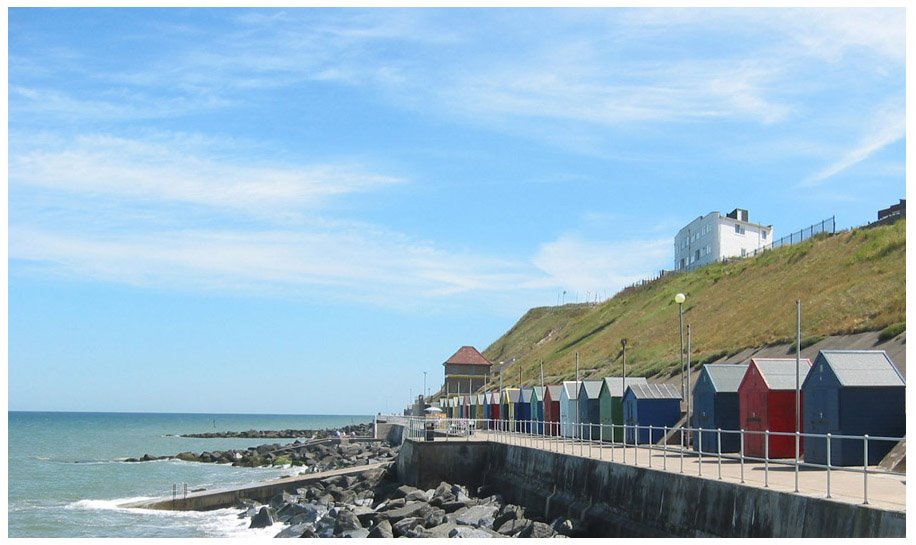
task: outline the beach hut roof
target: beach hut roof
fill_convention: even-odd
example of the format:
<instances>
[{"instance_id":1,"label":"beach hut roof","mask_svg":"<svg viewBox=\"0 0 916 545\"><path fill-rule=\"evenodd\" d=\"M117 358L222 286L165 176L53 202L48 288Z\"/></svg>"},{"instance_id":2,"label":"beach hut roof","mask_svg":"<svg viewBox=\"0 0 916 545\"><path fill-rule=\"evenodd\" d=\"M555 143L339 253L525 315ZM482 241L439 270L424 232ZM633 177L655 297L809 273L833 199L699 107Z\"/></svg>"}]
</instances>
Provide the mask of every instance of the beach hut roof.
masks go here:
<instances>
[{"instance_id":1,"label":"beach hut roof","mask_svg":"<svg viewBox=\"0 0 916 545\"><path fill-rule=\"evenodd\" d=\"M531 403L532 399L534 395L534 389L531 387L523 387L521 390L521 403Z\"/></svg>"},{"instance_id":2,"label":"beach hut roof","mask_svg":"<svg viewBox=\"0 0 916 545\"><path fill-rule=\"evenodd\" d=\"M478 405L482 405L486 403L486 394L484 393L482 394L477 394L476 398L476 402Z\"/></svg>"},{"instance_id":3,"label":"beach hut roof","mask_svg":"<svg viewBox=\"0 0 916 545\"><path fill-rule=\"evenodd\" d=\"M564 381L562 385L563 390L565 390L567 396L571 399L577 398L578 393L578 389L581 383L576 381Z\"/></svg>"},{"instance_id":4,"label":"beach hut roof","mask_svg":"<svg viewBox=\"0 0 916 545\"><path fill-rule=\"evenodd\" d=\"M632 384L627 383L627 389L638 399L681 399L681 395L679 391L671 385L665 384Z\"/></svg>"},{"instance_id":5,"label":"beach hut roof","mask_svg":"<svg viewBox=\"0 0 916 545\"><path fill-rule=\"evenodd\" d=\"M748 364L706 364L704 368L716 392L737 392L741 382L748 368Z\"/></svg>"},{"instance_id":6,"label":"beach hut roof","mask_svg":"<svg viewBox=\"0 0 916 545\"><path fill-rule=\"evenodd\" d=\"M545 397L547 392L549 392L552 400L555 401L559 401L563 388L561 385L546 385Z\"/></svg>"},{"instance_id":7,"label":"beach hut roof","mask_svg":"<svg viewBox=\"0 0 916 545\"><path fill-rule=\"evenodd\" d=\"M605 377L602 381L612 397L622 397L624 393L623 385L624 385L623 377ZM647 381L645 377L626 377L626 385L628 386L632 384L647 384Z\"/></svg>"},{"instance_id":8,"label":"beach hut roof","mask_svg":"<svg viewBox=\"0 0 916 545\"><path fill-rule=\"evenodd\" d=\"M761 376L771 390L794 390L796 386L796 358L752 358L751 362L755 364ZM811 365L810 359L802 358L800 364L798 381L799 385L804 382Z\"/></svg>"},{"instance_id":9,"label":"beach hut roof","mask_svg":"<svg viewBox=\"0 0 916 545\"><path fill-rule=\"evenodd\" d=\"M509 401L509 402L514 403L518 403L520 399L520 391L518 388L506 389Z\"/></svg>"},{"instance_id":10,"label":"beach hut roof","mask_svg":"<svg viewBox=\"0 0 916 545\"><path fill-rule=\"evenodd\" d=\"M483 356L477 349L472 346L463 346L447 360L443 365L450 364L475 365L484 365L489 366L493 364Z\"/></svg>"},{"instance_id":11,"label":"beach hut roof","mask_svg":"<svg viewBox=\"0 0 916 545\"><path fill-rule=\"evenodd\" d=\"M581 390L580 388L580 393L584 392L588 399L598 399L600 392L602 383L601 379L596 381L583 381Z\"/></svg>"},{"instance_id":12,"label":"beach hut roof","mask_svg":"<svg viewBox=\"0 0 916 545\"><path fill-rule=\"evenodd\" d=\"M545 396L546 391L545 387L541 386L534 386L533 389L534 395L536 400L541 401L543 401Z\"/></svg>"},{"instance_id":13,"label":"beach hut roof","mask_svg":"<svg viewBox=\"0 0 916 545\"><path fill-rule=\"evenodd\" d=\"M846 387L867 386L905 386L905 380L884 350L821 350L815 361L815 366L823 362L831 368L842 386Z\"/></svg>"}]
</instances>

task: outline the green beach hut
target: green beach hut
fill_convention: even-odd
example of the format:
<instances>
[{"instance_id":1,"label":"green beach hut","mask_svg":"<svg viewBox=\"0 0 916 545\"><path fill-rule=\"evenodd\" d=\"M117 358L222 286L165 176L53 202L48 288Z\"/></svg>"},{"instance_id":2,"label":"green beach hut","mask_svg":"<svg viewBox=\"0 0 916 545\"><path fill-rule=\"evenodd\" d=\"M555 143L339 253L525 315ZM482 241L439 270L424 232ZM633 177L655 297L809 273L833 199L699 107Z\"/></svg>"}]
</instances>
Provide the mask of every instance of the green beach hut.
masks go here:
<instances>
[{"instance_id":1,"label":"green beach hut","mask_svg":"<svg viewBox=\"0 0 916 545\"><path fill-rule=\"evenodd\" d=\"M607 377L602 380L601 389L599 395L599 406L601 427L599 436L605 441L621 442L623 438L623 397L625 390L623 377ZM626 377L625 386L636 384L648 384L645 377Z\"/></svg>"}]
</instances>

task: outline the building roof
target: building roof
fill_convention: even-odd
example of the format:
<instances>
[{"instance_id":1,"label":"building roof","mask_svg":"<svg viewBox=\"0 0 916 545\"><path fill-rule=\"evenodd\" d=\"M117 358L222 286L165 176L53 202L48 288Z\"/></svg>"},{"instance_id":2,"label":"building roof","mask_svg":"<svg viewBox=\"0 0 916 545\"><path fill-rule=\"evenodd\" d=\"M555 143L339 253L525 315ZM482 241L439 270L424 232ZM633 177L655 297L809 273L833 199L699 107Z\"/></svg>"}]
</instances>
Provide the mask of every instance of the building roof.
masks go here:
<instances>
[{"instance_id":1,"label":"building roof","mask_svg":"<svg viewBox=\"0 0 916 545\"><path fill-rule=\"evenodd\" d=\"M889 386L905 386L905 381L894 364L883 350L821 350L815 361L815 368L824 363L832 368L840 383L843 387L874 386L882 387Z\"/></svg>"},{"instance_id":2,"label":"building roof","mask_svg":"<svg viewBox=\"0 0 916 545\"><path fill-rule=\"evenodd\" d=\"M517 388L507 388L503 390L506 394L510 403L518 403L520 398L520 390Z\"/></svg>"},{"instance_id":3,"label":"building roof","mask_svg":"<svg viewBox=\"0 0 916 545\"><path fill-rule=\"evenodd\" d=\"M622 397L625 391L623 387L624 383L622 375L621 377L605 377L602 381L612 397ZM626 385L628 386L632 384L647 384L647 381L645 377L626 377Z\"/></svg>"},{"instance_id":4,"label":"building roof","mask_svg":"<svg viewBox=\"0 0 916 545\"><path fill-rule=\"evenodd\" d=\"M601 379L596 381L582 381L582 387L580 390L580 395L584 392L588 399L598 399L600 392L602 383Z\"/></svg>"},{"instance_id":5,"label":"building roof","mask_svg":"<svg viewBox=\"0 0 916 545\"><path fill-rule=\"evenodd\" d=\"M487 403L486 400L486 394L477 394L476 404L478 405L482 405Z\"/></svg>"},{"instance_id":6,"label":"building roof","mask_svg":"<svg viewBox=\"0 0 916 545\"><path fill-rule=\"evenodd\" d=\"M546 391L545 387L541 386L535 386L533 388L535 396L538 401L543 401L545 396Z\"/></svg>"},{"instance_id":7,"label":"building roof","mask_svg":"<svg viewBox=\"0 0 916 545\"><path fill-rule=\"evenodd\" d=\"M450 364L475 365L483 365L490 366L493 364L483 356L477 349L472 346L463 346L447 360L443 365Z\"/></svg>"},{"instance_id":8,"label":"building roof","mask_svg":"<svg viewBox=\"0 0 916 545\"><path fill-rule=\"evenodd\" d=\"M551 401L559 401L562 391L563 387L560 385L546 385L546 389L545 396L546 398L546 393L549 392L551 397Z\"/></svg>"},{"instance_id":9,"label":"building roof","mask_svg":"<svg viewBox=\"0 0 916 545\"><path fill-rule=\"evenodd\" d=\"M761 376L771 390L794 390L796 387L796 358L752 358L751 362L755 364ZM799 385L804 382L811 365L810 359L802 358L800 362L798 382Z\"/></svg>"},{"instance_id":10,"label":"building roof","mask_svg":"<svg viewBox=\"0 0 916 545\"><path fill-rule=\"evenodd\" d=\"M562 385L563 392L565 390L566 396L570 399L577 399L578 389L581 382L573 381L564 381Z\"/></svg>"},{"instance_id":11,"label":"building roof","mask_svg":"<svg viewBox=\"0 0 916 545\"><path fill-rule=\"evenodd\" d=\"M534 389L531 387L523 387L521 390L521 402L526 403L531 403L534 393Z\"/></svg>"},{"instance_id":12,"label":"building roof","mask_svg":"<svg viewBox=\"0 0 916 545\"><path fill-rule=\"evenodd\" d=\"M716 392L737 392L741 382L749 366L748 364L706 364L703 369L709 377Z\"/></svg>"},{"instance_id":13,"label":"building roof","mask_svg":"<svg viewBox=\"0 0 916 545\"><path fill-rule=\"evenodd\" d=\"M631 384L627 383L627 390L632 392L637 399L681 399L681 395L679 391L671 385L665 384Z\"/></svg>"}]
</instances>

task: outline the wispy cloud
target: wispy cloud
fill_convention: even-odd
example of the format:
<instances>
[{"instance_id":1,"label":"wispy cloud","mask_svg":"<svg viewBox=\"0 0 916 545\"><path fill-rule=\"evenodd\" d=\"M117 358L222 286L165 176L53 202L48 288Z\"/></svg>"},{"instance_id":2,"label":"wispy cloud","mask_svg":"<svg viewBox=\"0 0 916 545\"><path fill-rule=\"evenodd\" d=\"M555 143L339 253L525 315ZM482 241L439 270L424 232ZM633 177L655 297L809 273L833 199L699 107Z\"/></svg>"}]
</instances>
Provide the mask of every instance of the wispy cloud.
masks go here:
<instances>
[{"instance_id":1,"label":"wispy cloud","mask_svg":"<svg viewBox=\"0 0 916 545\"><path fill-rule=\"evenodd\" d=\"M867 128L866 133L854 147L844 152L835 161L808 177L802 182L803 186L815 186L823 183L831 178L868 159L881 150L905 138L906 132L906 116L904 110L893 107L881 109L872 116Z\"/></svg>"},{"instance_id":2,"label":"wispy cloud","mask_svg":"<svg viewBox=\"0 0 916 545\"><path fill-rule=\"evenodd\" d=\"M565 289L606 291L609 295L635 282L649 277L669 264L672 245L671 238L647 240L634 240L623 242L602 242L586 240L576 236L565 236L542 245L533 259L533 264L547 275L546 279L537 280L538 285Z\"/></svg>"},{"instance_id":3,"label":"wispy cloud","mask_svg":"<svg viewBox=\"0 0 916 545\"><path fill-rule=\"evenodd\" d=\"M10 161L10 183L14 186L35 186L70 194L85 194L155 202L181 202L256 213L311 209L325 203L331 197L365 191L407 182L401 177L376 173L357 163L269 164L259 166L257 162L227 155L225 150L188 150L189 146L199 145L201 140L175 134L149 139L133 139L101 134L79 136L69 143L34 148L12 155Z\"/></svg>"}]
</instances>

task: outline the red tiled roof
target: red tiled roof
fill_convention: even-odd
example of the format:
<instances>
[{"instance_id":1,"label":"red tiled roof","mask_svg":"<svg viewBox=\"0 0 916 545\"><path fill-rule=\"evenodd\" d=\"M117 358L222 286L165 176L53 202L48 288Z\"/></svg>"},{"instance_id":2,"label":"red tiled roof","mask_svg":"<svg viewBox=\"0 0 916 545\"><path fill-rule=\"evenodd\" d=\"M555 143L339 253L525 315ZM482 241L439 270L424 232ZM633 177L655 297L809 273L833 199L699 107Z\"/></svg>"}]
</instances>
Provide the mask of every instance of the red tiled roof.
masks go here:
<instances>
[{"instance_id":1,"label":"red tiled roof","mask_svg":"<svg viewBox=\"0 0 916 545\"><path fill-rule=\"evenodd\" d=\"M443 364L460 364L483 365L489 366L493 364L488 360L477 350L472 346L463 346Z\"/></svg>"}]
</instances>

